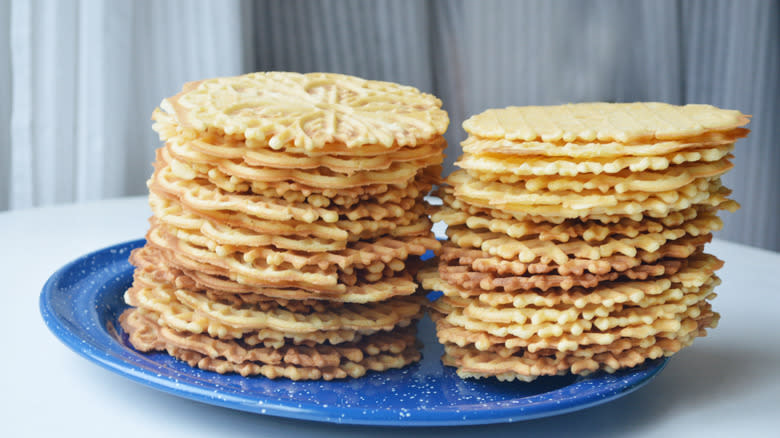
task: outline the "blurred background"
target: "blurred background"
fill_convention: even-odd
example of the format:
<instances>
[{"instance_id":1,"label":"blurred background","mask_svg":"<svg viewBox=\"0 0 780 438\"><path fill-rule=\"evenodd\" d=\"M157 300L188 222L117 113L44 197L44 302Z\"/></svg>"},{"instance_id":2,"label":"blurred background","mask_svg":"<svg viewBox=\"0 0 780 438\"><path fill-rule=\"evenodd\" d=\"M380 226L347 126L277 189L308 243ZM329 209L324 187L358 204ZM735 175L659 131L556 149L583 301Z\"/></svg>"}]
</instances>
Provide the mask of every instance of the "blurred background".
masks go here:
<instances>
[{"instance_id":1,"label":"blurred background","mask_svg":"<svg viewBox=\"0 0 780 438\"><path fill-rule=\"evenodd\" d=\"M145 193L154 150L159 144L148 117L163 98L177 93L185 81L264 70L339 72L411 85L440 97L451 118L446 174L451 170L465 135L460 124L471 115L492 107L589 101L662 101L675 104L705 103L753 114L750 137L737 143L735 169L723 178L743 208L735 214L724 213L725 228L717 237L780 251L780 145L775 143L780 137L780 0L652 0L402 1L216 1L0 0L0 211Z\"/></svg>"}]
</instances>

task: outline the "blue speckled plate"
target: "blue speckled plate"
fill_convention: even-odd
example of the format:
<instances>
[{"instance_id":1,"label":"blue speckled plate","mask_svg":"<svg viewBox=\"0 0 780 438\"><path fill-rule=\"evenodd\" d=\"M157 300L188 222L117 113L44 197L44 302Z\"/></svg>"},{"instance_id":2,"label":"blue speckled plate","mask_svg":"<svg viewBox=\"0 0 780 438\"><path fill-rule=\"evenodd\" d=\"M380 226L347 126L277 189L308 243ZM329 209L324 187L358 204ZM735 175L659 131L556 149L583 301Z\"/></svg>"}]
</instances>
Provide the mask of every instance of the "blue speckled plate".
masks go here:
<instances>
[{"instance_id":1,"label":"blue speckled plate","mask_svg":"<svg viewBox=\"0 0 780 438\"><path fill-rule=\"evenodd\" d=\"M165 354L141 354L132 349L117 322L118 315L126 308L121 295L131 285L132 267L127 261L129 251L144 244L143 239L100 250L73 261L54 274L44 286L40 299L40 310L49 329L66 345L82 356L114 372L151 387L197 401L240 410L277 416L336 423L407 426L479 424L518 421L570 412L613 400L642 386L663 369L665 361L657 360L637 368L613 374L597 374L586 377L569 376L542 378L532 383L501 383L493 379L465 380L458 378L452 369L443 367L439 359L443 349L436 343L433 325L427 318L420 323L420 337L425 344L423 361L413 366L383 373L372 373L360 379L325 382L295 382L284 379L247 378L198 370Z\"/></svg>"}]
</instances>

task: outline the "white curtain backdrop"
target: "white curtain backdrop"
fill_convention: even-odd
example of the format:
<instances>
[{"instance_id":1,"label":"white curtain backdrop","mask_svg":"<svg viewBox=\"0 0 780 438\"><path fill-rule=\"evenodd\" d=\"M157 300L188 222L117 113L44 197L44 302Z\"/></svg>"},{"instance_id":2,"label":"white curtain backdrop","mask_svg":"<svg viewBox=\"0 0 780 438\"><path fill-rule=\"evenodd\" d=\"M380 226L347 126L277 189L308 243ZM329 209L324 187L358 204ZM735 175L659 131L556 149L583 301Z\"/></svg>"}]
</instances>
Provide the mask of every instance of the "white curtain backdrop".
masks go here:
<instances>
[{"instance_id":1,"label":"white curtain backdrop","mask_svg":"<svg viewBox=\"0 0 780 438\"><path fill-rule=\"evenodd\" d=\"M246 70L243 39L241 6L239 1L116 1L0 0L0 137L0 173L0 210L22 208L55 203L89 200L143 193L145 181L150 173L154 149L159 143L148 119L162 98L177 93L184 82L214 76L240 74Z\"/></svg>"},{"instance_id":2,"label":"white curtain backdrop","mask_svg":"<svg viewBox=\"0 0 780 438\"><path fill-rule=\"evenodd\" d=\"M11 85L11 75L10 31L10 0L0 0L0 211L8 208L10 195L10 139L11 99L12 90Z\"/></svg>"}]
</instances>

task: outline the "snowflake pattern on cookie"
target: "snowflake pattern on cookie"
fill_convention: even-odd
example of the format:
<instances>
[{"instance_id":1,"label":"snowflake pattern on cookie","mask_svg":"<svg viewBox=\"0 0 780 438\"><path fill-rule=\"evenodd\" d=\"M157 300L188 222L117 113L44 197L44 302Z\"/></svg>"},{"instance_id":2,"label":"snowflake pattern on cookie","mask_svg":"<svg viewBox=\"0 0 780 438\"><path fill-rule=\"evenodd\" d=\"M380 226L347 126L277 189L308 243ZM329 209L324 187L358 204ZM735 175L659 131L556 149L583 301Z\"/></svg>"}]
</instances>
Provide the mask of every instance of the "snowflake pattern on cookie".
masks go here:
<instances>
[{"instance_id":1,"label":"snowflake pattern on cookie","mask_svg":"<svg viewBox=\"0 0 780 438\"><path fill-rule=\"evenodd\" d=\"M161 108L176 119L183 129L193 130L197 133L218 130L225 135L243 137L248 146L281 149L292 146L309 150L316 150L330 144L342 144L351 149L366 145L381 145L388 147L414 146L443 133L449 124L448 116L441 108L441 100L412 87L386 82L366 80L346 75L323 73L304 74L281 72L264 72L234 77L210 79L186 84L182 92L162 102Z\"/></svg>"}]
</instances>

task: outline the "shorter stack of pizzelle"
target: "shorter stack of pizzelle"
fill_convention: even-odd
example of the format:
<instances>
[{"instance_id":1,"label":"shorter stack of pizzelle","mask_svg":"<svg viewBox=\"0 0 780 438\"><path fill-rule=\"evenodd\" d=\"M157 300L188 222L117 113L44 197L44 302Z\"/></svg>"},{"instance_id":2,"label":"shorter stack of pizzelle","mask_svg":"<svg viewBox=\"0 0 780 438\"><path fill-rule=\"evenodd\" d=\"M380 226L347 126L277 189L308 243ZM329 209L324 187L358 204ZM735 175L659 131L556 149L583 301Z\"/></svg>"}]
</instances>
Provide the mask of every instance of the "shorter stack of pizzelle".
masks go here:
<instances>
[{"instance_id":1,"label":"shorter stack of pizzelle","mask_svg":"<svg viewBox=\"0 0 780 438\"><path fill-rule=\"evenodd\" d=\"M449 241L444 244L437 268L422 269L417 276L425 289L441 291L445 294L431 305L439 339L445 346L444 364L456 367L460 377L496 377L501 380L532 380L540 376L617 370L677 352L716 325L719 317L708 303L719 280L714 273L723 263L702 249L722 223L715 213L721 209L732 211L738 207L718 178L730 168L734 142L748 133L746 115L705 105L676 106L658 103L607 104L597 103L542 107L514 107L490 110L469 119L462 125L470 135L463 143L464 154L456 164L463 169L451 174L439 192L444 204L432 219L446 222Z\"/></svg>"},{"instance_id":2,"label":"shorter stack of pizzelle","mask_svg":"<svg viewBox=\"0 0 780 438\"><path fill-rule=\"evenodd\" d=\"M148 184L153 215L145 246L133 252L134 282L124 298L132 307L119 318L133 346L141 351L162 350L197 367L215 371L296 379L334 379L401 367L420 359L414 325L424 312L413 276L416 257L441 246L433 236L423 197L440 176L448 117L439 100L410 87L334 74L303 74L272 72L187 83L180 94L165 100L152 118L165 145L157 151L155 170Z\"/></svg>"}]
</instances>

